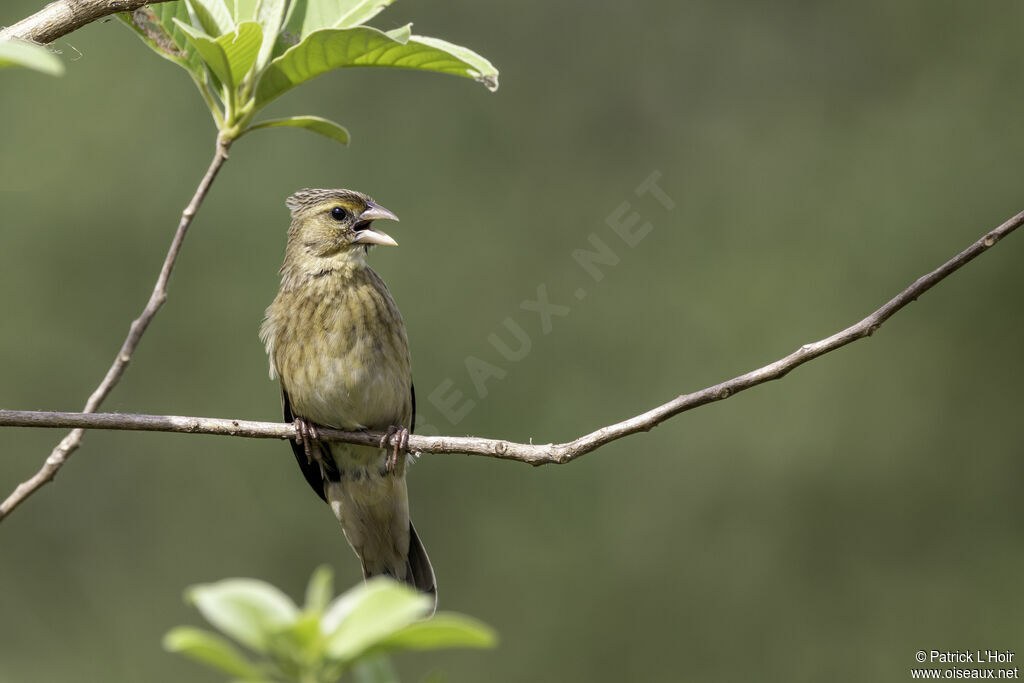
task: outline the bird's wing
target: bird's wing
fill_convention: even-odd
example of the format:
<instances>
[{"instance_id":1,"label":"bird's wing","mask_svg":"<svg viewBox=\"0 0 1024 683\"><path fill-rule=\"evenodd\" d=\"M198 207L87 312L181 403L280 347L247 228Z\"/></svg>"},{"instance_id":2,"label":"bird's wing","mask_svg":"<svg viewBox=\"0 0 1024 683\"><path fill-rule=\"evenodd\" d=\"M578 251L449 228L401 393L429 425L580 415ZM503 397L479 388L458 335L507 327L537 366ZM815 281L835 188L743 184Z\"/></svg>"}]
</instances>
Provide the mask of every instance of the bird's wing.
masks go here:
<instances>
[{"instance_id":1,"label":"bird's wing","mask_svg":"<svg viewBox=\"0 0 1024 683\"><path fill-rule=\"evenodd\" d=\"M303 446L297 440L290 440L289 443L300 468L305 478L312 488L324 501L328 503L325 491L325 482L321 466L315 457L312 461L308 459ZM284 421L290 423L294 421L295 417L292 412L290 399L282 386L281 392ZM312 448L320 448L320 444L313 444Z\"/></svg>"},{"instance_id":2,"label":"bird's wing","mask_svg":"<svg viewBox=\"0 0 1024 683\"><path fill-rule=\"evenodd\" d=\"M333 457L328 453L320 452L321 457L315 457L311 462L306 454L304 447L296 440L290 440L289 443L298 464L305 478L311 487L323 501L328 502L325 490L326 482L321 463L333 463ZM284 422L290 423L295 420L288 395L282 385L281 392ZM409 429L410 433L414 431L416 414L416 401L414 385L410 385L411 401L412 408ZM313 443L312 448L321 449L323 444ZM328 477L332 476L328 473Z\"/></svg>"}]
</instances>

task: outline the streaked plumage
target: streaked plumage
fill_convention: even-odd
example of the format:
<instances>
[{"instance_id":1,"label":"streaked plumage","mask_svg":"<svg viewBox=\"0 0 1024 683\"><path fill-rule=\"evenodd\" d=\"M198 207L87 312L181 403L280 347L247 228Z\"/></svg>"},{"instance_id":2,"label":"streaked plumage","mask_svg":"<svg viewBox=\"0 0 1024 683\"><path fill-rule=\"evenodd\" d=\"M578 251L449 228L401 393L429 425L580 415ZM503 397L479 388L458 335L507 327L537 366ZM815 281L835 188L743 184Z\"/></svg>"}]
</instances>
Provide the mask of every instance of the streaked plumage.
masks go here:
<instances>
[{"instance_id":1,"label":"streaked plumage","mask_svg":"<svg viewBox=\"0 0 1024 683\"><path fill-rule=\"evenodd\" d=\"M295 193L286 203L292 213L279 293L268 309L261 331L274 375L280 376L286 421L301 418L308 422L346 430L404 428L412 430L415 410L410 357L404 322L385 284L364 260L370 244L395 244L388 236L369 227L373 219L398 219L363 194L347 190L305 190ZM388 450L347 444L312 442L310 460L303 444L292 442L297 460L312 488L329 503L360 560L366 577L385 573L427 592L436 594L433 571L409 518L405 473L407 458L404 454L388 468Z\"/></svg>"}]
</instances>

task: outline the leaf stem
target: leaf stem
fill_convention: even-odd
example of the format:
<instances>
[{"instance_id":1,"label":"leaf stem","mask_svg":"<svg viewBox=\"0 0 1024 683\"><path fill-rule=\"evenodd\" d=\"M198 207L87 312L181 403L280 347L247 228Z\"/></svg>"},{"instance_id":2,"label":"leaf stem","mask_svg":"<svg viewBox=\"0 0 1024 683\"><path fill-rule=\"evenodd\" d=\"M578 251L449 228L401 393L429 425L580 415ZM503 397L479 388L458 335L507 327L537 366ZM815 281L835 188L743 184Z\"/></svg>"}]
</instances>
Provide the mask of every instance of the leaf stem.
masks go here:
<instances>
[{"instance_id":1,"label":"leaf stem","mask_svg":"<svg viewBox=\"0 0 1024 683\"><path fill-rule=\"evenodd\" d=\"M225 118L221 112L220 106L217 102L216 98L205 82L199 79L193 72L189 71L189 73L197 87L209 109L219 131L223 131L225 127Z\"/></svg>"}]
</instances>

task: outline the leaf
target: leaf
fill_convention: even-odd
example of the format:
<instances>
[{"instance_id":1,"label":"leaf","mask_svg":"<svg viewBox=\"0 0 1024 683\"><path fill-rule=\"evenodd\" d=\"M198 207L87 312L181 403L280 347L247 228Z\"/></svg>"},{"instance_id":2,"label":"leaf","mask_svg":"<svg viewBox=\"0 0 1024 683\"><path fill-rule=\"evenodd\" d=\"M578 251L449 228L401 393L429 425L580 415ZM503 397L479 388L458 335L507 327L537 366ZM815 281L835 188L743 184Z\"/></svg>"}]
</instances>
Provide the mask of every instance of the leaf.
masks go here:
<instances>
[{"instance_id":1,"label":"leaf","mask_svg":"<svg viewBox=\"0 0 1024 683\"><path fill-rule=\"evenodd\" d=\"M330 605L321 621L321 629L326 638L325 645L327 655L333 659L351 661L370 648L427 614L431 608L431 599L391 579L379 577L372 579L342 595Z\"/></svg>"},{"instance_id":2,"label":"leaf","mask_svg":"<svg viewBox=\"0 0 1024 683\"><path fill-rule=\"evenodd\" d=\"M230 91L234 90L234 81L230 64L223 48L217 41L202 31L174 18L174 22L185 35L191 46L214 75Z\"/></svg>"},{"instance_id":3,"label":"leaf","mask_svg":"<svg viewBox=\"0 0 1024 683\"><path fill-rule=\"evenodd\" d=\"M198 21L203 31L213 37L219 37L235 29L235 21L223 0L186 0L190 9Z\"/></svg>"},{"instance_id":4,"label":"leaf","mask_svg":"<svg viewBox=\"0 0 1024 683\"><path fill-rule=\"evenodd\" d=\"M183 24L176 19L175 21L186 35L193 46L218 79L230 89L234 89L255 63L262 39L262 29L258 23L251 21L243 22L233 31L214 39L197 29Z\"/></svg>"},{"instance_id":5,"label":"leaf","mask_svg":"<svg viewBox=\"0 0 1024 683\"><path fill-rule=\"evenodd\" d=\"M261 71L271 59L281 30L288 4L287 0L261 0L258 6L258 19L263 28L263 44L257 60L257 69ZM292 7L305 4L304 0L296 0L291 3Z\"/></svg>"},{"instance_id":6,"label":"leaf","mask_svg":"<svg viewBox=\"0 0 1024 683\"><path fill-rule=\"evenodd\" d=\"M232 638L258 652L266 652L269 641L275 633L294 623L298 616L298 609L290 599L277 588L267 583L252 579L227 579L216 583L194 586L187 593L188 598L209 622Z\"/></svg>"},{"instance_id":7,"label":"leaf","mask_svg":"<svg viewBox=\"0 0 1024 683\"><path fill-rule=\"evenodd\" d=\"M50 75L57 76L63 75L65 71L64 65L58 57L43 46L15 39L0 40L0 68L16 66L30 69Z\"/></svg>"},{"instance_id":8,"label":"leaf","mask_svg":"<svg viewBox=\"0 0 1024 683\"><path fill-rule=\"evenodd\" d=\"M498 90L498 71L488 60L477 53L465 47L454 44L439 38L413 35L410 39L410 43L414 43L434 48L439 51L448 53L463 63L469 66L468 73L455 75L466 75L481 83L492 92Z\"/></svg>"},{"instance_id":9,"label":"leaf","mask_svg":"<svg viewBox=\"0 0 1024 683\"><path fill-rule=\"evenodd\" d=\"M389 650L427 650L449 648L493 648L497 642L497 634L493 629L482 622L467 616L455 613L438 613L429 620L413 623L379 642L378 647Z\"/></svg>"},{"instance_id":10,"label":"leaf","mask_svg":"<svg viewBox=\"0 0 1024 683\"><path fill-rule=\"evenodd\" d=\"M344 67L367 66L406 68L438 72L472 78L482 83L492 91L497 89L497 70L485 59L469 49L431 38L412 36L405 43L379 30L365 26L346 29L324 29L313 32L302 41L271 61L257 85L255 105L257 109L294 87L330 70Z\"/></svg>"},{"instance_id":11,"label":"leaf","mask_svg":"<svg viewBox=\"0 0 1024 683\"><path fill-rule=\"evenodd\" d=\"M262 44L263 36L262 28L259 23L252 21L247 21L240 24L234 32L224 35L217 39L227 57L234 82L238 83L252 68L255 63Z\"/></svg>"},{"instance_id":12,"label":"leaf","mask_svg":"<svg viewBox=\"0 0 1024 683\"><path fill-rule=\"evenodd\" d=\"M234 676L249 680L262 678L262 672L228 641L219 635L199 629L188 627L177 627L166 634L163 640L163 645L166 650L184 655Z\"/></svg>"},{"instance_id":13,"label":"leaf","mask_svg":"<svg viewBox=\"0 0 1024 683\"><path fill-rule=\"evenodd\" d=\"M300 41L314 31L325 28L348 28L361 25L373 18L395 0L308 0L308 2L294 2L285 23L285 31L294 36Z\"/></svg>"},{"instance_id":14,"label":"leaf","mask_svg":"<svg viewBox=\"0 0 1024 683\"><path fill-rule=\"evenodd\" d=\"M349 6L340 17L332 26L336 28L345 28L358 26L364 24L373 18L388 6L394 2L394 0L358 0L355 2L344 2L343 4Z\"/></svg>"},{"instance_id":15,"label":"leaf","mask_svg":"<svg viewBox=\"0 0 1024 683\"><path fill-rule=\"evenodd\" d=\"M362 658L353 664L352 671L352 677L355 683L400 683L397 673L389 660L382 656Z\"/></svg>"},{"instance_id":16,"label":"leaf","mask_svg":"<svg viewBox=\"0 0 1024 683\"><path fill-rule=\"evenodd\" d=\"M283 645L290 648L296 652L308 652L316 648L322 639L319 620L319 614L313 613L303 613L293 624L278 633L274 638L275 645Z\"/></svg>"},{"instance_id":17,"label":"leaf","mask_svg":"<svg viewBox=\"0 0 1024 683\"><path fill-rule=\"evenodd\" d=\"M254 20L258 17L256 13L259 4L259 0L233 0L233 16L236 22Z\"/></svg>"},{"instance_id":18,"label":"leaf","mask_svg":"<svg viewBox=\"0 0 1024 683\"><path fill-rule=\"evenodd\" d=\"M201 60L195 50L191 49L185 33L174 22L174 18L189 25L190 19L187 7L181 2L166 2L140 8L131 13L119 13L119 18L140 36L140 37L154 52L188 70L197 78L202 79L204 68Z\"/></svg>"},{"instance_id":19,"label":"leaf","mask_svg":"<svg viewBox=\"0 0 1024 683\"><path fill-rule=\"evenodd\" d=\"M391 38L401 43L407 43L412 36L411 32L412 24L410 23L403 26L384 32Z\"/></svg>"},{"instance_id":20,"label":"leaf","mask_svg":"<svg viewBox=\"0 0 1024 683\"><path fill-rule=\"evenodd\" d=\"M332 139L344 145L349 144L349 133L345 128L329 120L314 116L295 116L284 118L266 120L250 126L241 134L244 134L261 128L280 127L285 126L303 128Z\"/></svg>"},{"instance_id":21,"label":"leaf","mask_svg":"<svg viewBox=\"0 0 1024 683\"><path fill-rule=\"evenodd\" d=\"M313 613L323 613L333 596L333 569L327 565L321 565L314 570L306 590L305 599L305 611Z\"/></svg>"}]
</instances>

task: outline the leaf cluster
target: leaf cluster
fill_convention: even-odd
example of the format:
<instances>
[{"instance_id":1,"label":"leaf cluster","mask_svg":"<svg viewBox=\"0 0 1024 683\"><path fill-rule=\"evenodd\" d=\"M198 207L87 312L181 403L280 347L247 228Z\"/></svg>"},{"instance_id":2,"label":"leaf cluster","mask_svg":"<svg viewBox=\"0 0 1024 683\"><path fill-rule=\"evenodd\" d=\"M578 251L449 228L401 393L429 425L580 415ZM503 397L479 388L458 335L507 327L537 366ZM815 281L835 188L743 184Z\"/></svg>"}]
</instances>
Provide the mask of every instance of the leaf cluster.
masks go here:
<instances>
[{"instance_id":1,"label":"leaf cluster","mask_svg":"<svg viewBox=\"0 0 1024 683\"><path fill-rule=\"evenodd\" d=\"M118 16L155 52L186 70L200 91L224 139L230 141L256 129L284 126L302 127L347 145L349 134L340 124L317 116L304 115L253 122L257 113L289 90L323 73L345 67L394 67L436 72L474 79L493 91L498 87L498 72L489 61L467 48L432 37L413 35L409 24L386 32L364 25L394 0L178 0L144 7Z\"/></svg>"},{"instance_id":2,"label":"leaf cluster","mask_svg":"<svg viewBox=\"0 0 1024 683\"><path fill-rule=\"evenodd\" d=\"M165 636L164 646L230 675L235 682L264 683L287 681L306 683L326 683L337 681L350 670L373 681L390 681L395 679L383 655L400 651L493 647L497 639L493 630L479 621L460 614L441 612L426 620L433 604L429 598L389 578L374 578L333 599L333 575L328 567L317 568L309 583L302 609L275 586L258 580L237 578L191 587L185 596L213 626L230 638L194 627L176 627ZM228 638L249 649L257 658L247 655Z\"/></svg>"}]
</instances>

